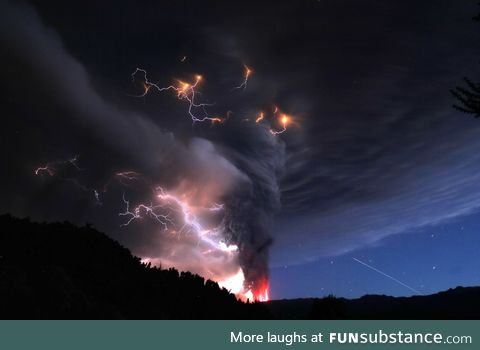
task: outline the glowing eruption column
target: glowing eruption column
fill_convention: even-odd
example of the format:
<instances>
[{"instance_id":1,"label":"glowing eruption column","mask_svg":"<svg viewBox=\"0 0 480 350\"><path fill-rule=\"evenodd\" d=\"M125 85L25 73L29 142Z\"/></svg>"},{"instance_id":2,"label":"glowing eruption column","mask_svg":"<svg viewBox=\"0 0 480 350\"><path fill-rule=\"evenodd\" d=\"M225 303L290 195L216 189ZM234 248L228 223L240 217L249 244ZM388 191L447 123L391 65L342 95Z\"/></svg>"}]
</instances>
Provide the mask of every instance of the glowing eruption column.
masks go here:
<instances>
[{"instance_id":1,"label":"glowing eruption column","mask_svg":"<svg viewBox=\"0 0 480 350\"><path fill-rule=\"evenodd\" d=\"M237 261L237 270L226 277L218 278L214 276L203 276L212 279L244 301L268 301L268 282L262 282L260 289L256 286L256 291L252 292L246 282L245 274L238 262L240 252L238 245L225 241L225 226L224 221L214 227L210 227L202 222L202 213L222 213L225 209L223 204L214 203L206 207L192 206L190 196L186 194L177 195L160 187L155 187L153 199L150 203L141 202L132 207L124 192L122 198L125 205L125 210L117 215L127 218L125 222L119 226L124 227L135 221L150 218L162 227L163 231L180 236L184 235L194 237L198 243L199 250L203 256L222 256L227 257L229 261ZM77 165L78 156L67 160L51 162L39 167L34 170L35 175L40 176L44 174L71 182L83 190L94 193L96 203L101 204L98 190L89 188L83 185L75 177L65 177L61 174L66 171L65 167L71 167L77 171L84 170ZM130 187L135 183L148 182L142 175L134 171L123 171L116 174L104 187L103 193L114 178L124 187ZM155 263L155 259L144 258L143 261L151 261Z\"/></svg>"},{"instance_id":2,"label":"glowing eruption column","mask_svg":"<svg viewBox=\"0 0 480 350\"><path fill-rule=\"evenodd\" d=\"M261 210L256 210L259 198L252 193L260 193L263 203L276 203L278 195L276 177L277 166L268 150L278 144L272 137L266 137L265 150L268 156L263 158L255 169L267 169L268 175L255 173L247 176L260 179L258 183L263 190L253 192L248 189L240 194L241 200L232 206L232 198L227 202L228 208L216 203L207 207L192 205L193 199L187 194L168 191L161 187L152 186L141 174L133 171L117 172L102 188L102 192L106 192L110 182L114 179L125 188L133 184L142 182L155 192L150 202L141 201L133 206L123 193L124 211L118 214L127 220L120 226L127 226L134 222L148 217L158 224L169 234L197 239L198 244L188 252L198 256L197 251L204 256L223 257L212 272L207 265L205 277L213 279L243 300L267 301L269 297L268 286L268 247L271 241L267 233L266 219L275 209L275 204L268 204ZM145 97L152 89L158 92L173 91L179 100L187 102L189 115L193 123L199 122L222 123L229 118L231 111L227 112L225 118L211 116L207 112L208 103L199 103L197 99L199 86L203 79L202 75L196 75L193 81L188 82L177 80L175 84L163 87L149 80L146 70L137 67L131 76L134 82L139 75L144 91L135 97ZM68 160L49 163L34 170L36 175L46 174L70 181L82 189L93 193L97 204L101 204L99 190L82 185L74 176L70 176L69 170L81 171L77 164L77 157ZM268 115L260 112L253 121L266 129L265 135L276 135L284 133L287 129L287 125L297 125L292 117L281 112L275 105L273 113ZM218 225L211 227L205 223L205 217L214 212L224 212L222 222ZM242 83L233 89L245 89L254 70L244 64L244 78ZM143 258L151 261L165 259L161 258ZM222 260L230 263L228 268L224 266ZM181 260L171 260L173 265ZM186 61L186 55L181 61Z\"/></svg>"},{"instance_id":3,"label":"glowing eruption column","mask_svg":"<svg viewBox=\"0 0 480 350\"><path fill-rule=\"evenodd\" d=\"M146 217L150 217L161 225L165 231L178 235L192 235L198 242L199 246L208 248L202 251L202 254L207 255L212 254L216 255L220 254L231 258L238 259L239 249L237 245L226 242L224 238L224 234L223 221L220 225L210 228L203 224L197 213L206 211L209 212L220 212L224 210L224 206L216 203L208 207L197 207L190 205L188 195L176 195L157 186L155 196L157 203L151 204L140 203L133 208L130 207L130 202L123 197L126 207L124 212L119 213L120 216L124 216L129 219L120 226L126 226L130 224L135 220L140 220ZM268 283L263 283L263 289L255 294L245 284L245 274L240 266L236 273L223 279L217 281L220 286L225 288L235 294L244 301L248 300L268 301ZM174 218L180 218L176 222Z\"/></svg>"}]
</instances>

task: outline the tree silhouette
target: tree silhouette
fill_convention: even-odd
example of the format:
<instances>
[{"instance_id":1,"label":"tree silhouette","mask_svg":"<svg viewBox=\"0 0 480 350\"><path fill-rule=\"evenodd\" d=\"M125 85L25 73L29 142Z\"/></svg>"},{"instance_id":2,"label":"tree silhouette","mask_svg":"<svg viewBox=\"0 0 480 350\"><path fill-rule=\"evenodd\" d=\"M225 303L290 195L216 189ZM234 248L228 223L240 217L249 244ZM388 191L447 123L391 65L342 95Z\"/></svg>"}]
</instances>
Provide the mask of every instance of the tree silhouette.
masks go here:
<instances>
[{"instance_id":1,"label":"tree silhouette","mask_svg":"<svg viewBox=\"0 0 480 350\"><path fill-rule=\"evenodd\" d=\"M473 114L475 118L480 118L480 83L476 83L472 80L466 77L464 79L467 87L458 86L454 89L450 90L452 94L456 99L458 103L453 105L454 108L464 113ZM476 21L480 21L480 14L479 14L473 18Z\"/></svg>"},{"instance_id":2,"label":"tree silhouette","mask_svg":"<svg viewBox=\"0 0 480 350\"><path fill-rule=\"evenodd\" d=\"M473 114L475 118L480 118L480 83L475 83L471 80L465 76L464 80L468 86L466 88L458 86L450 91L460 104L454 104L453 107L458 110L465 113Z\"/></svg>"}]
</instances>

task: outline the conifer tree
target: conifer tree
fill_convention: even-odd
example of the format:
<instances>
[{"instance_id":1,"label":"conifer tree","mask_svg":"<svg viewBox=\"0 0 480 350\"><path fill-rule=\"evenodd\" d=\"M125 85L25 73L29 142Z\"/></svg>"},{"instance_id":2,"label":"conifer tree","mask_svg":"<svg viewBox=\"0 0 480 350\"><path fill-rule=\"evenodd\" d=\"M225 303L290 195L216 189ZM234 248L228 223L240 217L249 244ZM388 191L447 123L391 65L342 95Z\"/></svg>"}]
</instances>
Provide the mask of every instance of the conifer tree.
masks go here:
<instances>
[{"instance_id":1,"label":"conifer tree","mask_svg":"<svg viewBox=\"0 0 480 350\"><path fill-rule=\"evenodd\" d=\"M473 114L475 118L480 118L480 83L465 77L464 80L467 86L463 87L458 85L455 89L450 90L452 94L456 99L457 103L453 105L454 108L468 114ZM472 19L480 22L480 13Z\"/></svg>"}]
</instances>

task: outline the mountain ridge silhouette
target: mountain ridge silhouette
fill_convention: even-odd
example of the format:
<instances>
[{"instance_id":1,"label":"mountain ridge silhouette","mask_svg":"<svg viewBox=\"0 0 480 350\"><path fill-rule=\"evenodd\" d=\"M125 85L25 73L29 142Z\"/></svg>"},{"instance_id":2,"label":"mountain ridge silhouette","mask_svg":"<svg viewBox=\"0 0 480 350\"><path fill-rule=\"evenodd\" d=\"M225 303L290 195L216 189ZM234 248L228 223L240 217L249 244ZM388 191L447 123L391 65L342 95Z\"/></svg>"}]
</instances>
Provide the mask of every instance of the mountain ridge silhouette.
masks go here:
<instances>
[{"instance_id":1,"label":"mountain ridge silhouette","mask_svg":"<svg viewBox=\"0 0 480 350\"><path fill-rule=\"evenodd\" d=\"M395 297L380 295L366 295L356 299L338 298L334 297L276 300L265 303L244 303L214 282L189 272L180 272L174 269L163 269L143 263L127 249L90 225L79 227L67 222L39 223L5 214L0 216L0 319L476 319L480 318L480 287L459 287L427 296Z\"/></svg>"}]
</instances>

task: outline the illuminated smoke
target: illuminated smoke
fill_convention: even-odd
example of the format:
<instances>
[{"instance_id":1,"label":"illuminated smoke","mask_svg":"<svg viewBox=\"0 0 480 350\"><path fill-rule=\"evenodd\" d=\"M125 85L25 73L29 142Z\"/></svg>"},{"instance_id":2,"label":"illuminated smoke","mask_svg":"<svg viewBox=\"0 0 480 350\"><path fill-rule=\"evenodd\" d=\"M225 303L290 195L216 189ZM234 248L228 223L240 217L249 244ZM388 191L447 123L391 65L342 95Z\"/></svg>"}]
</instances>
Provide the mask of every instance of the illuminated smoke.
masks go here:
<instances>
[{"instance_id":1,"label":"illuminated smoke","mask_svg":"<svg viewBox=\"0 0 480 350\"><path fill-rule=\"evenodd\" d=\"M272 240L269 233L273 214L278 210L280 197L277 179L283 165L283 144L262 129L256 129L258 134L254 139L261 143L253 146L257 149L262 149L255 159L225 150L226 154L232 161L219 154L212 143L202 139L194 139L188 147L190 158L181 172L182 180L170 185L169 190L162 187L155 187L146 202L144 195L134 205L124 198L125 210L119 214L127 219L122 225L127 225L146 220L157 223L156 227L160 227L161 246L155 250L149 249L150 254L141 255L150 262L165 267L173 267L194 272L214 280L243 299L268 300L268 251ZM120 176L136 182L139 178L136 173ZM240 136L244 132L248 134L254 130L239 130Z\"/></svg>"},{"instance_id":2,"label":"illuminated smoke","mask_svg":"<svg viewBox=\"0 0 480 350\"><path fill-rule=\"evenodd\" d=\"M66 52L58 37L45 27L34 11L24 4L10 2L2 5L1 25L9 30L2 30L0 39L9 52L30 68L17 76L15 82L45 84L48 88L38 88L45 100L61 107L62 112L59 118L66 119L79 128L89 130L89 135L99 140L102 147L116 160L107 166L98 152L98 159L83 159L80 168L77 157L64 161L54 161L32 169L41 182L45 177L64 180L92 194L95 204L103 203L102 211L116 206L115 216L117 225L113 228L107 224L102 227L109 232L120 231L134 253L155 264L191 271L214 280L243 298L268 300L268 251L272 240L269 233L272 219L280 204L280 193L277 180L283 168L284 156L283 142L271 133L266 121L255 123L240 123L232 118L222 124L222 130L230 139L238 138L237 146L227 146L220 141L193 138L178 140L172 133L164 131L148 116L119 108L99 95L92 86L91 79L84 67ZM143 82L142 97L153 90L172 93L187 106L187 115L194 123L201 122L217 123L226 119L209 115L206 110L210 105L199 101L198 89L203 79L198 75L191 81L178 81L174 84L163 87L149 81L145 70L137 69L131 76ZM244 81L240 87L245 88L252 70L246 66ZM41 210L51 210L38 204L40 213L27 213L41 217ZM67 149L69 140L59 134ZM99 226L108 219L97 217ZM78 209L74 214L76 219L83 214Z\"/></svg>"}]
</instances>

